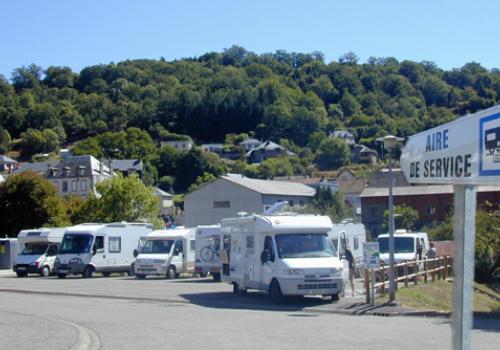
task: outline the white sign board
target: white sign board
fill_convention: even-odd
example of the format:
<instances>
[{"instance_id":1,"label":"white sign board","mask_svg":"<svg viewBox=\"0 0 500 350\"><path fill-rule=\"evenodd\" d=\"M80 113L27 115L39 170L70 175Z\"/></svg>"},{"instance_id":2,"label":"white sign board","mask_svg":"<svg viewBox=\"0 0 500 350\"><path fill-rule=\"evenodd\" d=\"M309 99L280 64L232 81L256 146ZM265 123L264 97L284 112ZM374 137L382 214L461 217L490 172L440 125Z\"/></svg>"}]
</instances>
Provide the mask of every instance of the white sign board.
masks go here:
<instances>
[{"instance_id":1,"label":"white sign board","mask_svg":"<svg viewBox=\"0 0 500 350\"><path fill-rule=\"evenodd\" d=\"M409 137L401 155L400 164L407 180L411 183L481 184L500 184L500 105L488 109L474 114L461 117L451 122Z\"/></svg>"},{"instance_id":2,"label":"white sign board","mask_svg":"<svg viewBox=\"0 0 500 350\"><path fill-rule=\"evenodd\" d=\"M379 263L379 255L380 257L379 248L379 243L377 242L364 242L363 245L363 265L365 269L372 268L378 268L380 264Z\"/></svg>"}]
</instances>

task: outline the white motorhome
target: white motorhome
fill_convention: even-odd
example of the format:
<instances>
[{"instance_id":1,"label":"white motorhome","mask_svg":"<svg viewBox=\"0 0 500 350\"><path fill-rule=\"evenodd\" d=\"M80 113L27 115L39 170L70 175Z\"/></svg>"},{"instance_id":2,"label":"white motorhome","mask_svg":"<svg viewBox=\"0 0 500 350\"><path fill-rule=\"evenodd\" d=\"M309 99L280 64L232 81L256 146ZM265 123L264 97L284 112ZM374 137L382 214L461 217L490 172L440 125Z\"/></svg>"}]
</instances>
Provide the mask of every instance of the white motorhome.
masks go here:
<instances>
[{"instance_id":1,"label":"white motorhome","mask_svg":"<svg viewBox=\"0 0 500 350\"><path fill-rule=\"evenodd\" d=\"M181 227L167 230L157 230L150 233L142 239L138 254L135 261L134 268L136 278L143 279L149 275L163 276L168 279L175 279L181 273L194 273L195 251L195 228L186 229Z\"/></svg>"},{"instance_id":2,"label":"white motorhome","mask_svg":"<svg viewBox=\"0 0 500 350\"><path fill-rule=\"evenodd\" d=\"M340 260L328 234L332 229L332 223L328 216L300 215L252 215L238 218L222 219L221 226L224 237L228 237L228 245L224 244L225 253L229 261L223 265L223 271L222 280L233 284L233 293L244 294L249 288L268 291L275 302L280 302L283 296L292 295L300 296L307 295L318 295L329 296L334 300L338 300L339 293L343 291L348 272L347 263Z\"/></svg>"},{"instance_id":3,"label":"white motorhome","mask_svg":"<svg viewBox=\"0 0 500 350\"><path fill-rule=\"evenodd\" d=\"M395 252L394 257L395 263L403 262L406 260L415 260L413 259L421 260L425 257L429 248L429 243L427 233L419 232L409 232L405 230L396 230L394 234L394 242ZM382 234L378 236L380 256L380 260L389 263L389 234Z\"/></svg>"},{"instance_id":4,"label":"white motorhome","mask_svg":"<svg viewBox=\"0 0 500 350\"><path fill-rule=\"evenodd\" d=\"M16 273L18 277L25 277L29 273L40 274L47 278L53 271L55 258L66 228L41 228L39 229L29 229L20 231L17 238L18 242L21 246L21 251L16 257L13 269Z\"/></svg>"},{"instance_id":5,"label":"white motorhome","mask_svg":"<svg viewBox=\"0 0 500 350\"><path fill-rule=\"evenodd\" d=\"M357 276L362 269L363 249L363 243L366 242L366 231L364 225L360 223L355 223L347 221L344 221L338 224L334 224L332 230L329 234L338 252L341 257L345 256L345 249L348 248L352 253L355 263Z\"/></svg>"},{"instance_id":6,"label":"white motorhome","mask_svg":"<svg viewBox=\"0 0 500 350\"><path fill-rule=\"evenodd\" d=\"M201 225L196 227L196 239L195 268L196 272L200 274L200 276L205 276L210 273L216 281L220 281L221 271L221 263L220 256L222 245L222 233L220 225Z\"/></svg>"},{"instance_id":7,"label":"white motorhome","mask_svg":"<svg viewBox=\"0 0 500 350\"><path fill-rule=\"evenodd\" d=\"M134 261L134 251L138 245L139 239L153 230L153 225L145 223L133 223L117 222L119 223L99 224L91 223L78 225L68 228L65 233L54 266L55 272L59 278L64 278L69 274L82 274L83 278L91 278L94 272L100 272L106 277L115 272L126 272L131 273L130 268Z\"/></svg>"}]
</instances>

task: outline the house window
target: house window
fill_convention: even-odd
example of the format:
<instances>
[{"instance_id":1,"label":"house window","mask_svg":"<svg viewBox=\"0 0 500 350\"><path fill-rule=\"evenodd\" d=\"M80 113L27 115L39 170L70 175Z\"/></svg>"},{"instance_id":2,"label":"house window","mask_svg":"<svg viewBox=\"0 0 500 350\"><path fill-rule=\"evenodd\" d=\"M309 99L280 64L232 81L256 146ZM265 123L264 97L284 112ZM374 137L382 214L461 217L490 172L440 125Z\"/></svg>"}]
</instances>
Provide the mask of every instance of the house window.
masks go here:
<instances>
[{"instance_id":1,"label":"house window","mask_svg":"<svg viewBox=\"0 0 500 350\"><path fill-rule=\"evenodd\" d=\"M254 237L252 235L248 235L247 237L246 235L246 245L247 253L252 254L253 254L254 250Z\"/></svg>"},{"instance_id":2,"label":"house window","mask_svg":"<svg viewBox=\"0 0 500 350\"><path fill-rule=\"evenodd\" d=\"M68 192L68 181L63 181L62 184L62 192L64 193Z\"/></svg>"},{"instance_id":3,"label":"house window","mask_svg":"<svg viewBox=\"0 0 500 350\"><path fill-rule=\"evenodd\" d=\"M435 214L436 210L436 206L433 204L429 204L427 207L427 212L430 216L431 215Z\"/></svg>"},{"instance_id":4,"label":"house window","mask_svg":"<svg viewBox=\"0 0 500 350\"><path fill-rule=\"evenodd\" d=\"M87 181L85 180L81 180L80 185L80 189L82 192L86 192L87 190Z\"/></svg>"},{"instance_id":5,"label":"house window","mask_svg":"<svg viewBox=\"0 0 500 350\"><path fill-rule=\"evenodd\" d=\"M108 245L110 254L111 253L120 253L121 251L121 237L109 237Z\"/></svg>"},{"instance_id":6,"label":"house window","mask_svg":"<svg viewBox=\"0 0 500 350\"><path fill-rule=\"evenodd\" d=\"M304 206L305 204L306 203L302 200L300 200L299 203L300 206Z\"/></svg>"},{"instance_id":7,"label":"house window","mask_svg":"<svg viewBox=\"0 0 500 350\"><path fill-rule=\"evenodd\" d=\"M289 200L288 202L289 206L294 206L294 200Z\"/></svg>"},{"instance_id":8,"label":"house window","mask_svg":"<svg viewBox=\"0 0 500 350\"><path fill-rule=\"evenodd\" d=\"M76 180L73 180L71 185L72 189L72 192L76 192L78 191L78 187L77 182Z\"/></svg>"},{"instance_id":9,"label":"house window","mask_svg":"<svg viewBox=\"0 0 500 350\"><path fill-rule=\"evenodd\" d=\"M230 201L214 201L213 204L213 208L230 208Z\"/></svg>"}]
</instances>

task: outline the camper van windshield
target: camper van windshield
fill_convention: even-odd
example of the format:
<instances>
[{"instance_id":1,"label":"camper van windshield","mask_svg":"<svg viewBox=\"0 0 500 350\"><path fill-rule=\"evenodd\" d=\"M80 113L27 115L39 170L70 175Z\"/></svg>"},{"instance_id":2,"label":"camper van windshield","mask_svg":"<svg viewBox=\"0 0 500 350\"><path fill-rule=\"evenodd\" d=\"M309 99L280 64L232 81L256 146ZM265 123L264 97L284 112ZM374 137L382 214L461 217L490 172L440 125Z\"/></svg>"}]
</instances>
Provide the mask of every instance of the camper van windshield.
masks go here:
<instances>
[{"instance_id":1,"label":"camper van windshield","mask_svg":"<svg viewBox=\"0 0 500 350\"><path fill-rule=\"evenodd\" d=\"M394 239L395 249L395 253L414 253L415 251L414 243L415 241L413 237L399 237L395 236ZM382 237L378 238L379 246L380 253L384 254L389 252L388 244L389 245L388 241L388 237Z\"/></svg>"},{"instance_id":2,"label":"camper van windshield","mask_svg":"<svg viewBox=\"0 0 500 350\"><path fill-rule=\"evenodd\" d=\"M140 247L140 253L143 254L169 254L171 250L172 245L174 241L172 240L147 240L144 244L144 245Z\"/></svg>"},{"instance_id":3,"label":"camper van windshield","mask_svg":"<svg viewBox=\"0 0 500 350\"><path fill-rule=\"evenodd\" d=\"M93 236L88 234L65 234L62 241L61 246L59 250L59 254L79 254L86 253L90 252L91 244L92 244Z\"/></svg>"},{"instance_id":4,"label":"camper van windshield","mask_svg":"<svg viewBox=\"0 0 500 350\"><path fill-rule=\"evenodd\" d=\"M48 246L48 243L26 243L25 247L21 253L21 255L40 255L45 254L46 251Z\"/></svg>"},{"instance_id":5,"label":"camper van windshield","mask_svg":"<svg viewBox=\"0 0 500 350\"><path fill-rule=\"evenodd\" d=\"M306 233L302 234L279 234L275 236L278 252L280 258L312 258L333 257L338 255L332 243L327 234L309 234Z\"/></svg>"}]
</instances>

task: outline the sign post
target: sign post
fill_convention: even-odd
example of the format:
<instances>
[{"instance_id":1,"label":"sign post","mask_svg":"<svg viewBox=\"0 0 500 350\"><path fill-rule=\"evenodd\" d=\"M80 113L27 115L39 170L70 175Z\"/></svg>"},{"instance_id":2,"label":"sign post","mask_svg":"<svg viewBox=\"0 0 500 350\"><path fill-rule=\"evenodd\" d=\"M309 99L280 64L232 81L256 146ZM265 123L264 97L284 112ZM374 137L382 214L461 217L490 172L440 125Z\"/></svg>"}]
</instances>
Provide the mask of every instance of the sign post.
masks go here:
<instances>
[{"instance_id":1,"label":"sign post","mask_svg":"<svg viewBox=\"0 0 500 350\"><path fill-rule=\"evenodd\" d=\"M366 291L368 297L370 291L370 300L372 305L375 305L375 269L379 267L379 242L363 242L363 264L365 271L371 271L371 281L370 285L371 289Z\"/></svg>"},{"instance_id":2,"label":"sign post","mask_svg":"<svg viewBox=\"0 0 500 350\"><path fill-rule=\"evenodd\" d=\"M459 118L451 122L409 137L408 141L403 149L400 161L404 175L410 183L443 184L454 184L454 223L453 228L455 248L453 297L452 338L452 349L467 350L471 348L471 335L473 308L473 291L476 201L477 185L500 185L500 104L489 109Z\"/></svg>"}]
</instances>

